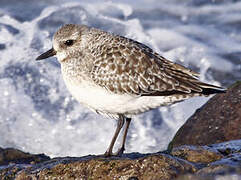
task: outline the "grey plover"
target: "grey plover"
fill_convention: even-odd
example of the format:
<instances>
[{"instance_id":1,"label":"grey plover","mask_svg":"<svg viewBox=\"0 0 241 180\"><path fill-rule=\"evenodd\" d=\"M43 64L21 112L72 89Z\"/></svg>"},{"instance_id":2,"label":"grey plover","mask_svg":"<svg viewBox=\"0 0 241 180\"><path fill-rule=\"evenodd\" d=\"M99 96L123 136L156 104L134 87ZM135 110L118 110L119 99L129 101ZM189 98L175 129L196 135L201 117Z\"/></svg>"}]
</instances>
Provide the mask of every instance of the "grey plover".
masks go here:
<instances>
[{"instance_id":1,"label":"grey plover","mask_svg":"<svg viewBox=\"0 0 241 180\"><path fill-rule=\"evenodd\" d=\"M82 104L88 107L98 113L109 116L118 120L117 128L109 146L105 154L107 156L116 155L120 155L124 152L127 132L132 116L161 106L165 106L182 101L190 97L206 95L215 93L226 92L223 88L201 82L198 79L198 74L191 70L170 61L155 52L147 46L134 40L83 25L67 24L62 27L54 34L53 41L53 47L48 51L37 57L37 60L45 59L51 56L56 56L61 65L61 69L64 81L71 94ZM113 154L113 147L119 133L125 123L126 123L124 130L122 144L119 150Z\"/></svg>"}]
</instances>

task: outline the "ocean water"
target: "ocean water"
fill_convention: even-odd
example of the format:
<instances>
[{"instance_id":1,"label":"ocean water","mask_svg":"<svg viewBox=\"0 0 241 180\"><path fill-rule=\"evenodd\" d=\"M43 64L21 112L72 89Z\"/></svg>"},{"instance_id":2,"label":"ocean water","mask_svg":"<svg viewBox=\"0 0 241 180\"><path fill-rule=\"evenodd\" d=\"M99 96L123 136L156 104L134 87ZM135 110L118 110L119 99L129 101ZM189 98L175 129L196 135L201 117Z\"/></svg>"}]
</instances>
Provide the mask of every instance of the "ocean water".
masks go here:
<instances>
[{"instance_id":1,"label":"ocean water","mask_svg":"<svg viewBox=\"0 0 241 180\"><path fill-rule=\"evenodd\" d=\"M200 80L217 85L227 87L237 80L241 80L241 2L236 0L143 0L130 2L126 0L107 1L47 0L40 1L34 0L0 0L0 7L0 146L17 148L32 153L44 153L52 157L61 156L79 156L104 153L114 133L116 121L96 114L82 106L75 100L71 96L67 90L61 77L60 66L55 57L36 63L35 58L52 46L51 39L55 31L62 25L68 23L84 24L125 36L146 44L165 57L190 68L200 73ZM133 119L128 136L126 152L139 152L143 153L160 151L165 149L179 127L200 107L210 98L197 97L168 107L159 108L139 115Z\"/></svg>"}]
</instances>

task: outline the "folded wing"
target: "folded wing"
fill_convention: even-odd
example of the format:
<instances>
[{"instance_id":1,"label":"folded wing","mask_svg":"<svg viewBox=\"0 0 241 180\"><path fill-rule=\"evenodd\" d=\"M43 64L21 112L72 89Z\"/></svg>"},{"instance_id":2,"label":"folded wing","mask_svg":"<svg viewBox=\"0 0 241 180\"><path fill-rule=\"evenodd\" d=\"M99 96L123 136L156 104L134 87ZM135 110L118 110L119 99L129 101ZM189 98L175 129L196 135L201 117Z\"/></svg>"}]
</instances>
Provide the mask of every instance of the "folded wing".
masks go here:
<instances>
[{"instance_id":1,"label":"folded wing","mask_svg":"<svg viewBox=\"0 0 241 180\"><path fill-rule=\"evenodd\" d=\"M91 72L91 78L102 87L114 93L121 94L126 94L142 96L163 96L175 94L183 94L198 93L206 95L214 93L224 92L225 89L212 85L201 82L198 79L198 74L191 70L168 60L156 53L146 46L133 40L118 36L117 37L118 40L113 39L109 42L107 42L96 49L96 51L101 50L101 52L95 60L95 65Z\"/></svg>"}]
</instances>

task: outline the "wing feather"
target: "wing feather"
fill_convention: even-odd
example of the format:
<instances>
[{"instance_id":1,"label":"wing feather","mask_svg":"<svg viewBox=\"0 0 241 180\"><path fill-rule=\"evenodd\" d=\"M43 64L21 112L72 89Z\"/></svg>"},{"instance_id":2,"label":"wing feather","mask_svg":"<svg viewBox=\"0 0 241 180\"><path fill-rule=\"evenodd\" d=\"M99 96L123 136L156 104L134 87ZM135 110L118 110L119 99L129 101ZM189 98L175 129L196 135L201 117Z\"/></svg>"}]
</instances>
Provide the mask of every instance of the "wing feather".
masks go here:
<instances>
[{"instance_id":1,"label":"wing feather","mask_svg":"<svg viewBox=\"0 0 241 180\"><path fill-rule=\"evenodd\" d=\"M201 93L204 88L220 88L215 86L210 85L200 82L197 78L199 74L178 64L171 62L153 51L148 47L136 41L119 36L115 36L111 38L118 38L118 41L114 39L112 41L100 46L106 46L107 51L101 51L99 56L95 60L95 65L91 72L91 77L96 83L110 91L117 94L144 95L161 95L178 93ZM99 50L97 47L95 51Z\"/></svg>"}]
</instances>

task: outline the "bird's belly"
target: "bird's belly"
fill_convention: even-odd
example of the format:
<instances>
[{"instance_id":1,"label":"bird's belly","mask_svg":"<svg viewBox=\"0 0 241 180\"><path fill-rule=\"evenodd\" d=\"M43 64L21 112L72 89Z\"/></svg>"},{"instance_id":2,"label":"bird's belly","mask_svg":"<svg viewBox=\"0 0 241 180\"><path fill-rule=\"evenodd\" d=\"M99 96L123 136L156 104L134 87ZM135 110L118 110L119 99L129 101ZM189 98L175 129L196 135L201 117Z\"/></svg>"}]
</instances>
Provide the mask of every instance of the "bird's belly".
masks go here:
<instances>
[{"instance_id":1,"label":"bird's belly","mask_svg":"<svg viewBox=\"0 0 241 180\"><path fill-rule=\"evenodd\" d=\"M82 104L92 109L101 113L108 114L116 115L121 114L129 115L136 114L161 106L165 106L181 100L182 99L174 99L170 96L140 96L125 94L116 94L108 91L102 87L96 85L92 83L85 81L81 81L81 83L77 83L65 80L68 89L73 96Z\"/></svg>"},{"instance_id":2,"label":"bird's belly","mask_svg":"<svg viewBox=\"0 0 241 180\"><path fill-rule=\"evenodd\" d=\"M66 81L65 82L67 87L70 92L73 96L75 98L82 104L96 111L97 111L105 113L117 114L121 114L127 111L128 107L128 102L132 101L136 97L129 95L121 95L112 93L108 91L102 87L95 85L95 84L83 81L81 83L77 84L72 82Z\"/></svg>"}]
</instances>

